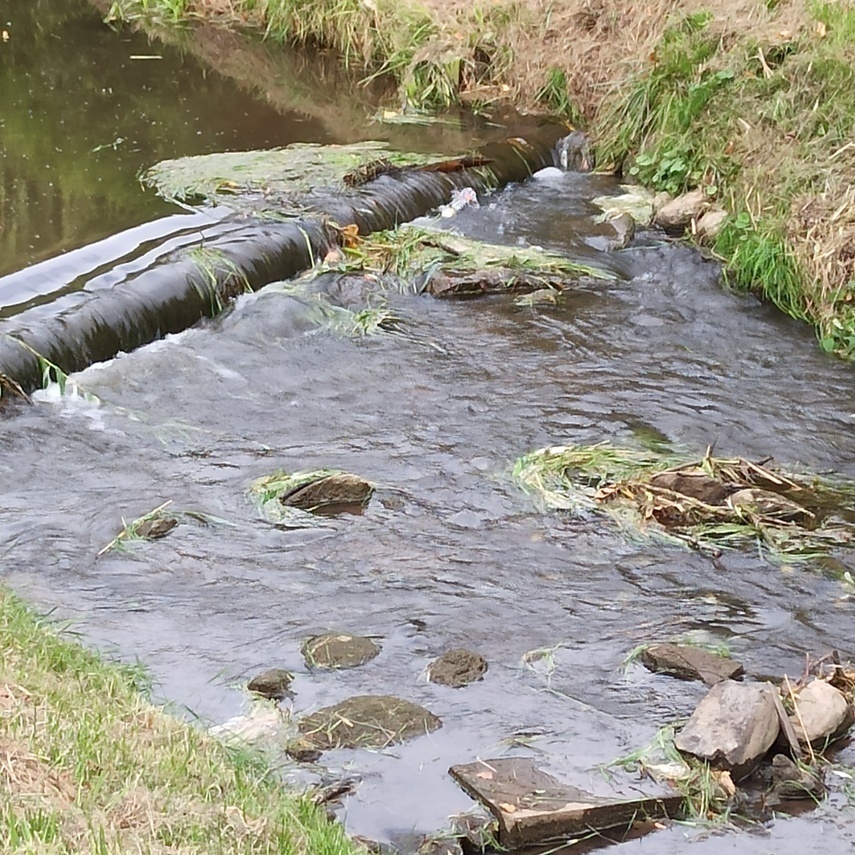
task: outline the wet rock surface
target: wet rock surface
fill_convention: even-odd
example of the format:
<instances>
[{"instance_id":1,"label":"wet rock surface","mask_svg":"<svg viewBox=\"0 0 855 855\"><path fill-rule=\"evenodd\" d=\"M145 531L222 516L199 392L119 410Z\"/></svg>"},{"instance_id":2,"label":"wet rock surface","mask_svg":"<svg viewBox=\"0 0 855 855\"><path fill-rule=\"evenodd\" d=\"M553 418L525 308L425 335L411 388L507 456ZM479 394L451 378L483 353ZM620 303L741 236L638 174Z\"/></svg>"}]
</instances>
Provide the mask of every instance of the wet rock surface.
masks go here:
<instances>
[{"instance_id":1,"label":"wet rock surface","mask_svg":"<svg viewBox=\"0 0 855 855\"><path fill-rule=\"evenodd\" d=\"M640 652L640 660L650 671L661 673L687 680L700 680L711 686L724 680L733 679L742 675L744 670L741 664L732 660L692 646L666 643L649 646Z\"/></svg>"},{"instance_id":2,"label":"wet rock surface","mask_svg":"<svg viewBox=\"0 0 855 855\"><path fill-rule=\"evenodd\" d=\"M796 698L797 713L790 718L797 737L801 743L809 743L815 747L819 747L843 734L852 722L852 711L843 693L823 680L814 680L799 692Z\"/></svg>"},{"instance_id":3,"label":"wet rock surface","mask_svg":"<svg viewBox=\"0 0 855 855\"><path fill-rule=\"evenodd\" d=\"M771 765L771 784L770 795L772 799L795 800L808 798L815 799L821 798L825 791L821 775L818 771L796 763L786 755L778 754L773 757Z\"/></svg>"},{"instance_id":4,"label":"wet rock surface","mask_svg":"<svg viewBox=\"0 0 855 855\"><path fill-rule=\"evenodd\" d=\"M308 667L332 670L352 668L360 666L376 657L380 651L380 646L369 638L341 633L328 633L311 638L302 645L302 652Z\"/></svg>"},{"instance_id":5,"label":"wet rock surface","mask_svg":"<svg viewBox=\"0 0 855 855\"><path fill-rule=\"evenodd\" d=\"M424 708L405 700L391 696L366 695L354 697L305 717L298 722L298 728L309 743L321 750L337 748L383 748L406 741L433 731L441 727L442 723L440 719Z\"/></svg>"},{"instance_id":6,"label":"wet rock surface","mask_svg":"<svg viewBox=\"0 0 855 855\"><path fill-rule=\"evenodd\" d=\"M293 674L284 669L274 668L265 671L252 678L247 685L248 691L269 699L278 700L288 696L290 687L293 680Z\"/></svg>"},{"instance_id":7,"label":"wet rock surface","mask_svg":"<svg viewBox=\"0 0 855 855\"><path fill-rule=\"evenodd\" d=\"M645 817L667 817L676 813L682 799L677 795L644 797L633 799L610 799L595 796L575 787L565 785L538 768L532 760L525 758L500 758L451 767L449 773L467 793L487 807L499 822L498 841L501 847L515 849L581 833L631 825L638 819Z\"/></svg>"},{"instance_id":8,"label":"wet rock surface","mask_svg":"<svg viewBox=\"0 0 855 855\"><path fill-rule=\"evenodd\" d=\"M488 662L479 654L463 648L449 650L428 666L428 678L431 682L452 687L459 688L481 679L488 669Z\"/></svg>"},{"instance_id":9,"label":"wet rock surface","mask_svg":"<svg viewBox=\"0 0 855 855\"><path fill-rule=\"evenodd\" d=\"M297 488L292 492L280 497L280 501L283 505L309 511L323 510L328 513L337 508L345 509L349 506L361 507L368 503L374 487L363 478L347 473L337 473L311 482Z\"/></svg>"},{"instance_id":10,"label":"wet rock surface","mask_svg":"<svg viewBox=\"0 0 855 855\"><path fill-rule=\"evenodd\" d=\"M675 738L675 745L680 750L731 771L735 781L750 773L777 738L780 728L776 706L771 693L777 691L769 684L745 684L727 680L714 685L696 708L686 725Z\"/></svg>"}]
</instances>

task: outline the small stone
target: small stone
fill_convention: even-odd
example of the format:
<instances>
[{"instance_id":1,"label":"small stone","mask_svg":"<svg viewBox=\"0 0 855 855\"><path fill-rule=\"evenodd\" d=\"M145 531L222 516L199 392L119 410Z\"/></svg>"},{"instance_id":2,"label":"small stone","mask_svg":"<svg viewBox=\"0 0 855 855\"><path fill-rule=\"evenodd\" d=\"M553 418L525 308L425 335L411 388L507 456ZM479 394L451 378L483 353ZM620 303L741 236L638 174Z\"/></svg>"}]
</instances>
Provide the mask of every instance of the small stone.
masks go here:
<instances>
[{"instance_id":1,"label":"small stone","mask_svg":"<svg viewBox=\"0 0 855 855\"><path fill-rule=\"evenodd\" d=\"M697 222L696 227L696 236L699 241L704 242L711 242L716 238L729 215L726 211L719 209L714 209L704 213Z\"/></svg>"},{"instance_id":2,"label":"small stone","mask_svg":"<svg viewBox=\"0 0 855 855\"><path fill-rule=\"evenodd\" d=\"M150 540L159 539L165 537L172 529L178 525L178 520L173 517L157 517L140 522L136 527L134 532L139 538Z\"/></svg>"},{"instance_id":3,"label":"small stone","mask_svg":"<svg viewBox=\"0 0 855 855\"><path fill-rule=\"evenodd\" d=\"M771 771L772 787L770 793L780 799L820 799L824 794L825 790L821 775L813 769L799 766L784 754L778 754L773 757Z\"/></svg>"},{"instance_id":4,"label":"small stone","mask_svg":"<svg viewBox=\"0 0 855 855\"><path fill-rule=\"evenodd\" d=\"M799 742L808 743L815 747L821 746L843 735L852 723L852 712L845 697L840 691L823 680L814 680L799 692L796 698L797 714L790 717Z\"/></svg>"},{"instance_id":5,"label":"small stone","mask_svg":"<svg viewBox=\"0 0 855 855\"><path fill-rule=\"evenodd\" d=\"M685 726L675 738L675 745L680 751L691 754L730 771L735 781L748 775L776 740L780 729L775 704L771 693L777 690L769 684L746 684L725 680L713 686L699 704Z\"/></svg>"},{"instance_id":6,"label":"small stone","mask_svg":"<svg viewBox=\"0 0 855 855\"><path fill-rule=\"evenodd\" d=\"M456 688L465 686L472 682L482 679L488 668L488 663L481 655L463 648L449 650L428 666L428 679L432 682Z\"/></svg>"},{"instance_id":7,"label":"small stone","mask_svg":"<svg viewBox=\"0 0 855 855\"><path fill-rule=\"evenodd\" d=\"M433 835L429 835L423 839L417 850L416 855L463 855L464 850L461 842L459 838L453 836Z\"/></svg>"},{"instance_id":8,"label":"small stone","mask_svg":"<svg viewBox=\"0 0 855 855\"><path fill-rule=\"evenodd\" d=\"M708 197L703 189L697 189L676 198L662 207L654 215L654 223L667 231L677 233L683 232L692 222L700 217L708 206Z\"/></svg>"},{"instance_id":9,"label":"small stone","mask_svg":"<svg viewBox=\"0 0 855 855\"><path fill-rule=\"evenodd\" d=\"M299 763L314 763L322 757L322 752L309 741L302 738L296 738L288 742L285 748L285 753L292 759Z\"/></svg>"},{"instance_id":10,"label":"small stone","mask_svg":"<svg viewBox=\"0 0 855 855\"><path fill-rule=\"evenodd\" d=\"M433 731L443 726L441 720L424 708L402 699L391 696L357 696L330 707L324 708L298 721L298 728L310 744L321 750L337 748L385 748Z\"/></svg>"},{"instance_id":11,"label":"small stone","mask_svg":"<svg viewBox=\"0 0 855 855\"><path fill-rule=\"evenodd\" d=\"M248 691L269 699L278 700L288 696L290 685L293 679L293 674L283 669L273 668L260 673L248 682L247 687Z\"/></svg>"},{"instance_id":12,"label":"small stone","mask_svg":"<svg viewBox=\"0 0 855 855\"><path fill-rule=\"evenodd\" d=\"M606 215L606 222L614 229L616 236L612 244L611 249L616 250L625 249L632 241L635 235L636 224L631 214L627 212L623 212L609 215Z\"/></svg>"},{"instance_id":13,"label":"small stone","mask_svg":"<svg viewBox=\"0 0 855 855\"><path fill-rule=\"evenodd\" d=\"M381 647L369 638L345 634L329 633L309 638L302 647L303 656L308 666L324 669L335 670L357 667L364 664L377 656Z\"/></svg>"},{"instance_id":14,"label":"small stone","mask_svg":"<svg viewBox=\"0 0 855 855\"><path fill-rule=\"evenodd\" d=\"M708 685L713 685L724 680L733 679L742 675L744 670L741 664L729 659L692 646L666 643L649 646L640 653L641 662L651 671L670 675L680 679L693 680L701 680Z\"/></svg>"}]
</instances>

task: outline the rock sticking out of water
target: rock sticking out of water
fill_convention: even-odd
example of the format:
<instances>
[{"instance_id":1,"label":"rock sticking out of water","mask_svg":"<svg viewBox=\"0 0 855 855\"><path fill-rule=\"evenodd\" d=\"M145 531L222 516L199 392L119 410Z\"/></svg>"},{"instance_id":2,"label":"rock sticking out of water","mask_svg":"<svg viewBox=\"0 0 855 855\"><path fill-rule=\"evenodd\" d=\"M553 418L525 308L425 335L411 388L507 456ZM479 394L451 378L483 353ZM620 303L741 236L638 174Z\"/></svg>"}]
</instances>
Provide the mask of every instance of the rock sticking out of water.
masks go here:
<instances>
[{"instance_id":1,"label":"rock sticking out of water","mask_svg":"<svg viewBox=\"0 0 855 855\"><path fill-rule=\"evenodd\" d=\"M592 200L593 204L605 212L607 218L616 217L625 213L632 217L634 222L641 226L648 226L654 217L654 197L652 193L639 185L622 185L621 189L625 191L621 195L596 197Z\"/></svg>"},{"instance_id":2,"label":"rock sticking out of water","mask_svg":"<svg viewBox=\"0 0 855 855\"><path fill-rule=\"evenodd\" d=\"M320 750L339 748L384 748L431 732L443 726L441 720L424 708L402 699L391 696L356 696L333 706L324 708L300 720L297 726L308 742Z\"/></svg>"},{"instance_id":3,"label":"rock sticking out of water","mask_svg":"<svg viewBox=\"0 0 855 855\"><path fill-rule=\"evenodd\" d=\"M696 189L680 196L664 205L657 211L654 220L655 224L669 232L681 233L690 226L693 220L697 221L709 206L709 198L703 189Z\"/></svg>"},{"instance_id":4,"label":"rock sticking out of water","mask_svg":"<svg viewBox=\"0 0 855 855\"><path fill-rule=\"evenodd\" d=\"M308 666L318 668L332 670L346 669L361 666L377 656L382 648L370 638L345 634L329 633L310 638L302 645L302 653Z\"/></svg>"},{"instance_id":5,"label":"rock sticking out of water","mask_svg":"<svg viewBox=\"0 0 855 855\"><path fill-rule=\"evenodd\" d=\"M844 734L852 722L852 711L843 693L823 680L814 680L799 692L796 698L797 713L790 718L799 741L816 747L820 747Z\"/></svg>"},{"instance_id":6,"label":"rock sticking out of water","mask_svg":"<svg viewBox=\"0 0 855 855\"><path fill-rule=\"evenodd\" d=\"M306 739L302 738L295 738L288 742L285 747L285 753L292 759L299 763L313 763L320 759L322 752Z\"/></svg>"},{"instance_id":7,"label":"rock sticking out of water","mask_svg":"<svg viewBox=\"0 0 855 855\"><path fill-rule=\"evenodd\" d=\"M428 679L432 682L456 688L464 687L470 683L482 679L488 668L488 663L481 655L463 648L448 650L428 667Z\"/></svg>"},{"instance_id":8,"label":"rock sticking out of water","mask_svg":"<svg viewBox=\"0 0 855 855\"><path fill-rule=\"evenodd\" d=\"M532 760L524 758L502 758L451 767L449 773L467 793L487 807L499 822L498 843L506 849L517 849L592 831L631 826L641 817L666 818L677 813L682 798L677 795L631 799L609 799L594 796L579 789L562 784L553 777L537 768Z\"/></svg>"},{"instance_id":9,"label":"rock sticking out of water","mask_svg":"<svg viewBox=\"0 0 855 855\"><path fill-rule=\"evenodd\" d=\"M252 678L247 685L248 691L269 699L278 700L288 696L291 683L294 675L284 669L274 668L265 671Z\"/></svg>"},{"instance_id":10,"label":"rock sticking out of water","mask_svg":"<svg viewBox=\"0 0 855 855\"><path fill-rule=\"evenodd\" d=\"M280 497L280 501L283 505L309 511L338 507L355 506L361 507L368 503L373 490L373 485L361 477L347 473L336 473L310 482L297 488L292 492Z\"/></svg>"},{"instance_id":11,"label":"rock sticking out of water","mask_svg":"<svg viewBox=\"0 0 855 855\"><path fill-rule=\"evenodd\" d=\"M769 684L746 684L725 680L713 686L695 710L686 725L675 738L675 745L681 751L693 755L730 771L734 780L739 780L750 773L776 740L780 729L776 707L772 694L776 689Z\"/></svg>"},{"instance_id":12,"label":"rock sticking out of water","mask_svg":"<svg viewBox=\"0 0 855 855\"><path fill-rule=\"evenodd\" d=\"M178 520L173 517L163 516L142 521L136 526L135 533L139 538L150 540L163 538L178 525Z\"/></svg>"},{"instance_id":13,"label":"rock sticking out of water","mask_svg":"<svg viewBox=\"0 0 855 855\"><path fill-rule=\"evenodd\" d=\"M724 680L733 679L742 675L744 671L742 665L735 661L692 646L666 643L649 646L641 651L640 660L650 671L661 673L687 680L700 680L711 686Z\"/></svg>"}]
</instances>

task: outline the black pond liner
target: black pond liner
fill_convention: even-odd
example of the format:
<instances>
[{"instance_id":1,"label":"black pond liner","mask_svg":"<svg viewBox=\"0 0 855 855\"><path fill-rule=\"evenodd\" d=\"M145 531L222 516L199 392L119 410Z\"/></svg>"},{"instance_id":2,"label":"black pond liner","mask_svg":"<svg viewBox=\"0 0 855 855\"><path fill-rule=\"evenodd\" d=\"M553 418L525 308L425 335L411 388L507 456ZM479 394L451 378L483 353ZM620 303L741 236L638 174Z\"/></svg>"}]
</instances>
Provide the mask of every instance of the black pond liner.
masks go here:
<instances>
[{"instance_id":1,"label":"black pond liner","mask_svg":"<svg viewBox=\"0 0 855 855\"><path fill-rule=\"evenodd\" d=\"M308 268L336 245L338 232L329 223L341 226L356 223L361 234L397 227L449 201L451 190L469 187L481 192L526 179L535 171L555 163L554 145L567 131L565 126L545 125L527 140L517 138L483 147L478 153L490 161L489 166L449 173L413 171L381 176L356 190L318 191L305 198L310 214L282 222L251 220L244 227L203 244L207 264L199 265L186 247L147 269L104 290L82 291L60 298L47 308L29 309L0 323L0 378L28 393L42 387L45 364L52 363L67 375L191 326L203 318L215 316L231 298L248 288L256 290L271 282L286 279Z\"/></svg>"}]
</instances>

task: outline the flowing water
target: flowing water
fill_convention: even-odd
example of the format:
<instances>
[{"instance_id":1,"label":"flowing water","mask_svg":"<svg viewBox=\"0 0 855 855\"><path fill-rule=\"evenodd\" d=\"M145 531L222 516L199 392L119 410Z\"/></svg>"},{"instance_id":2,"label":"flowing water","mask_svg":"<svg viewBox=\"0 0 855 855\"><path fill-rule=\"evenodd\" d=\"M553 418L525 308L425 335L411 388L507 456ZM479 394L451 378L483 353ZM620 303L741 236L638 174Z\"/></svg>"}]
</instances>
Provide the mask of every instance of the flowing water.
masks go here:
<instances>
[{"instance_id":1,"label":"flowing water","mask_svg":"<svg viewBox=\"0 0 855 855\"><path fill-rule=\"evenodd\" d=\"M42 395L36 406L7 408L0 433L0 536L5 580L24 596L77 622L83 637L124 659L140 658L156 678L156 695L215 723L247 709L240 685L262 668L293 669L296 714L363 693L394 693L427 706L444 720L443 729L387 752L331 751L323 762L360 778L342 813L351 831L403 846L472 804L445 774L448 765L508 754L533 756L567 782L605 793L612 787L596 767L645 743L659 727L689 713L704 689L621 664L639 642L685 636L726 643L752 674L801 674L806 653L853 655L853 603L833 574L803 567L781 570L752 553L727 553L719 559L624 539L603 522L542 513L509 480L512 461L546 444L665 441L684 449L775 458L780 465L855 474L855 398L851 369L819 354L807 329L749 298L728 295L718 284L718 268L690 250L649 236L631 250L601 259L624 277L570 293L561 305L526 309L503 297L451 303L396 295L390 305L406 322L407 337L342 338L311 325L301 303L272 289L242 298L228 315L81 373L76 380L102 402ZM123 148L78 170L85 185L104 173L103 197L123 208L113 216L98 199L80 210L54 203L81 232L60 230L57 220L4 203L19 236L3 237L11 268L174 212L126 185L133 172L158 157L239 145L339 137L270 107L164 45L105 30L82 6L46 2L47 9L78 9L37 38L63 40L65 60L129 83L116 67L128 54L163 54L146 90L152 113L160 116L169 85L196 88L184 104L199 120L160 117L155 145L138 136L135 159ZM511 243L526 241L594 258L591 197L617 189L609 178L566 175L508 188L453 221L466 234ZM743 831L704 836L681 825L614 846L615 852L795 853L817 844L833 855L853 851L852 811L838 792L812 812ZM362 515L333 517L307 528L280 528L262 520L244 495L251 480L273 469L343 468L373 480L392 501L373 501ZM338 673L310 672L298 651L304 638L330 629L380 638L382 654L362 668ZM228 521L210 526L183 523L164 539L97 556L123 523L166 502ZM436 655L456 645L476 649L491 663L484 680L460 691L428 684L423 670ZM155 245L131 232L126 245L96 245L88 262L71 253L65 281L61 258L50 269L55 288ZM139 113L131 95L98 136L131 138ZM46 151L60 144L57 93L38 118ZM541 647L554 650L535 670L521 666L522 656ZM229 138L239 113L264 134ZM41 220L50 239L25 237L28 216ZM38 182L42 160L5 181ZM33 76L31 100L47 99L46 79ZM204 108L228 95L229 112ZM855 752L845 747L836 759L853 765ZM44 189L34 205L53 205ZM59 176L70 164L52 161ZM157 238L183 231L170 225Z\"/></svg>"}]
</instances>

